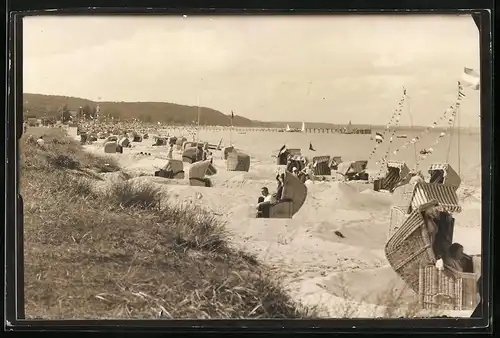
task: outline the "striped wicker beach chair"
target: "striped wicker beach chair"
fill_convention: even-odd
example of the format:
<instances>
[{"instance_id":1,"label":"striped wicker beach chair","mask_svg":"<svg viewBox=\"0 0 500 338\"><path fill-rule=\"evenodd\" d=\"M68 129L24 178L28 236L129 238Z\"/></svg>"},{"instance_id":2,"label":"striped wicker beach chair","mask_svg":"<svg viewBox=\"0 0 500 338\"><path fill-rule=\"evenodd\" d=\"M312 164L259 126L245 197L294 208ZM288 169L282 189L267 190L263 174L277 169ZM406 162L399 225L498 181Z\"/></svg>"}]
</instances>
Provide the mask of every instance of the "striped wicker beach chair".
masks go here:
<instances>
[{"instance_id":1,"label":"striped wicker beach chair","mask_svg":"<svg viewBox=\"0 0 500 338\"><path fill-rule=\"evenodd\" d=\"M456 187L446 185L422 182L414 186L412 198L409 207L408 213L410 213L421 205L423 205L433 200L438 202L448 213L459 213L462 209L459 204L458 197L456 193Z\"/></svg>"},{"instance_id":2,"label":"striped wicker beach chair","mask_svg":"<svg viewBox=\"0 0 500 338\"><path fill-rule=\"evenodd\" d=\"M388 191L393 192L395 188L399 185L403 185L408 183L411 178L410 174L410 170L405 162L391 161L387 163L387 169L385 177L382 180L382 184L381 188Z\"/></svg>"},{"instance_id":3,"label":"striped wicker beach chair","mask_svg":"<svg viewBox=\"0 0 500 338\"><path fill-rule=\"evenodd\" d=\"M318 157L313 157L312 161L316 164L314 167L314 175L331 175L330 160L330 156L316 156Z\"/></svg>"},{"instance_id":4,"label":"striped wicker beach chair","mask_svg":"<svg viewBox=\"0 0 500 338\"><path fill-rule=\"evenodd\" d=\"M433 164L429 167L428 172L430 175L429 183L441 184L454 187L456 191L461 183L461 178L452 167L448 164Z\"/></svg>"}]
</instances>

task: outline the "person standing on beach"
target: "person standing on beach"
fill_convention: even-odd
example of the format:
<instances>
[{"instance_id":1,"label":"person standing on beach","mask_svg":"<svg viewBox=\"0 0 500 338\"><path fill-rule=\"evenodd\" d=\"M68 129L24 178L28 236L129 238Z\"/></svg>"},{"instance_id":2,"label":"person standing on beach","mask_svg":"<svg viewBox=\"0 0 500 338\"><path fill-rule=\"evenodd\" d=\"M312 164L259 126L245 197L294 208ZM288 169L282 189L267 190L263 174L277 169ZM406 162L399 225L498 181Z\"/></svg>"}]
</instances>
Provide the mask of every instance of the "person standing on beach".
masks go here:
<instances>
[{"instance_id":1,"label":"person standing on beach","mask_svg":"<svg viewBox=\"0 0 500 338\"><path fill-rule=\"evenodd\" d=\"M174 158L173 157L173 146L174 148L173 144L170 144L170 145L167 157L170 159Z\"/></svg>"}]
</instances>

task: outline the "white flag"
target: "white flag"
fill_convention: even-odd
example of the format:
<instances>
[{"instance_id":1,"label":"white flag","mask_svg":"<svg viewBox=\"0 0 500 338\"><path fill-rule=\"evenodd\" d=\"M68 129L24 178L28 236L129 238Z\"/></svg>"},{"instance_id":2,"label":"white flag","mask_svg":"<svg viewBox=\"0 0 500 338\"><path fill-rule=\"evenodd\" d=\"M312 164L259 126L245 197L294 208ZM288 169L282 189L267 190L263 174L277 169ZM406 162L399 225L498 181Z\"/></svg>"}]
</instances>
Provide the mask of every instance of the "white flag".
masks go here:
<instances>
[{"instance_id":1,"label":"white flag","mask_svg":"<svg viewBox=\"0 0 500 338\"><path fill-rule=\"evenodd\" d=\"M480 80L480 78L479 73L474 70L470 68L464 67L464 71L462 75L462 79L465 85L475 90L479 90Z\"/></svg>"}]
</instances>

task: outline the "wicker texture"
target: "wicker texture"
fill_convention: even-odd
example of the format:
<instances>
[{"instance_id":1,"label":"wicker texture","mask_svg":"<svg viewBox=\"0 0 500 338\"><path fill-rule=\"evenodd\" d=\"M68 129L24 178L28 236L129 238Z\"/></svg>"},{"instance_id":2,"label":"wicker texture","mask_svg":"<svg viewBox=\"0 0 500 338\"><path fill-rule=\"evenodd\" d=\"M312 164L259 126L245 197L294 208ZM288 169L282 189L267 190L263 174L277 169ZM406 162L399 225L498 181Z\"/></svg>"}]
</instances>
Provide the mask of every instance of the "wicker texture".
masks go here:
<instances>
[{"instance_id":1,"label":"wicker texture","mask_svg":"<svg viewBox=\"0 0 500 338\"><path fill-rule=\"evenodd\" d=\"M400 186L395 188L393 192L394 199L395 201L394 206L395 206L403 210L407 213L409 213L411 208L410 208L413 197L415 186L417 184L411 183L409 184Z\"/></svg>"},{"instance_id":2,"label":"wicker texture","mask_svg":"<svg viewBox=\"0 0 500 338\"><path fill-rule=\"evenodd\" d=\"M400 208L396 206L391 208L391 217L390 222L387 239L389 239L399 228L406 220L408 216L408 214L406 214L406 210Z\"/></svg>"},{"instance_id":3,"label":"wicker texture","mask_svg":"<svg viewBox=\"0 0 500 338\"><path fill-rule=\"evenodd\" d=\"M405 221L390 238L387 243L385 249L386 257L394 271L417 293L419 289L419 267L427 265L435 265L436 258L431 246L430 237L422 213L428 208L436 205L436 202L430 202L413 211Z\"/></svg>"},{"instance_id":4,"label":"wicker texture","mask_svg":"<svg viewBox=\"0 0 500 338\"><path fill-rule=\"evenodd\" d=\"M420 266L419 273L419 290L418 288L419 301L424 309L434 309L446 307L453 310L465 310L474 309L477 305L479 301L479 297L477 287L477 282L481 274L476 270L472 273L459 272L447 267L442 271L438 270L434 265ZM473 261L480 261L480 256L472 257Z\"/></svg>"},{"instance_id":5,"label":"wicker texture","mask_svg":"<svg viewBox=\"0 0 500 338\"><path fill-rule=\"evenodd\" d=\"M228 172L229 171L243 171L248 172L250 168L250 160L251 160L249 155L239 152L232 152L228 155L226 163Z\"/></svg>"},{"instance_id":6,"label":"wicker texture","mask_svg":"<svg viewBox=\"0 0 500 338\"><path fill-rule=\"evenodd\" d=\"M232 146L228 146L230 147L225 147L223 150L224 161L228 159L228 155L232 152L234 151L234 147Z\"/></svg>"}]
</instances>

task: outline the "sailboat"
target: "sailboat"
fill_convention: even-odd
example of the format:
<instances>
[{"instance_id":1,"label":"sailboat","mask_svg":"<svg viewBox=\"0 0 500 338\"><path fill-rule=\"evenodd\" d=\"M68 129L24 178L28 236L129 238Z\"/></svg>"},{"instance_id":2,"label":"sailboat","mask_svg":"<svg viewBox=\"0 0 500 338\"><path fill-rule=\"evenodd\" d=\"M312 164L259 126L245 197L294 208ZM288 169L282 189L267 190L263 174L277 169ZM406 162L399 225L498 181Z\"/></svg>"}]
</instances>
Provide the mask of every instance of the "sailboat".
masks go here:
<instances>
[{"instance_id":1,"label":"sailboat","mask_svg":"<svg viewBox=\"0 0 500 338\"><path fill-rule=\"evenodd\" d=\"M302 122L301 132L306 132L305 123L306 122Z\"/></svg>"},{"instance_id":2,"label":"sailboat","mask_svg":"<svg viewBox=\"0 0 500 338\"><path fill-rule=\"evenodd\" d=\"M287 132L292 132L292 130L289 125L288 123L285 130Z\"/></svg>"}]
</instances>

